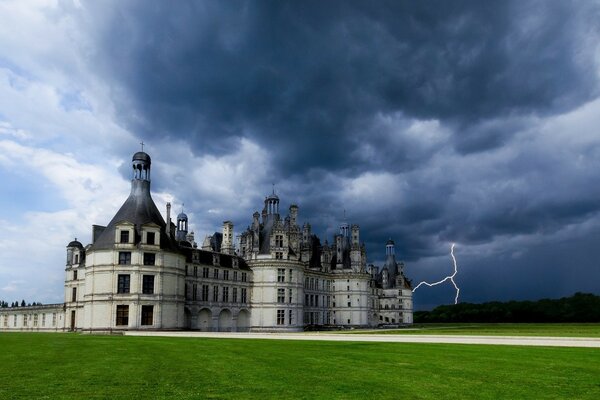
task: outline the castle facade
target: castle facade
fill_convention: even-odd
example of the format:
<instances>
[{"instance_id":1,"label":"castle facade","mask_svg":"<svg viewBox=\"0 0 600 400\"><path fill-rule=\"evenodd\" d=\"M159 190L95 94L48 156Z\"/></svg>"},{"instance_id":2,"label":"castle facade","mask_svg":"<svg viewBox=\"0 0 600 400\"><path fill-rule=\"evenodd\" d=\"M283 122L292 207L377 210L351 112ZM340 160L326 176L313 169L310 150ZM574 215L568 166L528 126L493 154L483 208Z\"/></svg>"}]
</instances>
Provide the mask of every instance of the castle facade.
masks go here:
<instances>
[{"instance_id":1,"label":"castle facade","mask_svg":"<svg viewBox=\"0 0 600 400\"><path fill-rule=\"evenodd\" d=\"M412 323L412 290L403 270L404 264L396 261L394 242L390 239L386 245L386 260L381 269L367 262L366 247L361 243L359 226L342 223L332 242L322 242L311 230L310 223L298 223L299 207L291 204L285 217L280 214L279 198L274 192L265 198L262 213L255 212L248 228L235 239L233 222L225 221L221 232L206 237L200 246L195 242L193 233L188 231L188 216L182 212L172 222L171 207L168 203L164 220L151 197L150 186L151 157L143 151L133 155L131 193L107 226L93 225L92 243L85 246L76 239L67 245L64 292L65 302L60 304L0 309L0 331L61 331L108 332L128 330L277 331L301 331L307 329L396 326Z\"/></svg>"}]
</instances>

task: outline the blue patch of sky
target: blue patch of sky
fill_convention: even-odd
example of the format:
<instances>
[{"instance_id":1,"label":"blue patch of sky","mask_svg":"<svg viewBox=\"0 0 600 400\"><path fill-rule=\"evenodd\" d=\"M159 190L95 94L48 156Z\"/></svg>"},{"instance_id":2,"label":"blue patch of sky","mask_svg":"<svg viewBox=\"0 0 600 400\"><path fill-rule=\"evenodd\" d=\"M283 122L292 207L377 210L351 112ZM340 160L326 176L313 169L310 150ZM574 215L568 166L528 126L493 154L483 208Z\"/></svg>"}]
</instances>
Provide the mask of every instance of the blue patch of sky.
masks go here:
<instances>
[{"instance_id":1,"label":"blue patch of sky","mask_svg":"<svg viewBox=\"0 0 600 400\"><path fill-rule=\"evenodd\" d=\"M60 105L65 111L80 110L89 111L93 111L91 106L82 95L80 91L70 91L68 92L60 92Z\"/></svg>"},{"instance_id":2,"label":"blue patch of sky","mask_svg":"<svg viewBox=\"0 0 600 400\"><path fill-rule=\"evenodd\" d=\"M26 212L33 211L50 212L60 210L64 206L65 202L53 189L51 184L46 181L43 176L37 175L31 175L25 172L0 166L0 176L2 180L2 185L0 188L0 218L10 222L15 221Z\"/></svg>"}]
</instances>

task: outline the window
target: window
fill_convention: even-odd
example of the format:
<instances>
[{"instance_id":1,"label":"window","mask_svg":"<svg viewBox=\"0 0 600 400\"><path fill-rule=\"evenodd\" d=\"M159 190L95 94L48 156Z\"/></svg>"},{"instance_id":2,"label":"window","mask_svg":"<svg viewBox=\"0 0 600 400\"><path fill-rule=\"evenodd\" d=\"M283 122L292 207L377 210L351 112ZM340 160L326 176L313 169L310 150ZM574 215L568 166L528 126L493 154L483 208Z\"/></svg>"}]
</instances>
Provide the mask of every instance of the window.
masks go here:
<instances>
[{"instance_id":1,"label":"window","mask_svg":"<svg viewBox=\"0 0 600 400\"><path fill-rule=\"evenodd\" d=\"M78 271L76 270L74 271L73 272L73 280L77 280L78 279L77 275L78 277Z\"/></svg>"},{"instance_id":2,"label":"window","mask_svg":"<svg viewBox=\"0 0 600 400\"><path fill-rule=\"evenodd\" d=\"M76 254L74 258L74 263L77 264L79 263L79 254Z\"/></svg>"},{"instance_id":3,"label":"window","mask_svg":"<svg viewBox=\"0 0 600 400\"><path fill-rule=\"evenodd\" d=\"M242 288L241 291L241 303L247 303L247 290L246 288Z\"/></svg>"},{"instance_id":4,"label":"window","mask_svg":"<svg viewBox=\"0 0 600 400\"><path fill-rule=\"evenodd\" d=\"M198 275L198 267L196 266L194 266L194 277L197 277Z\"/></svg>"},{"instance_id":5,"label":"window","mask_svg":"<svg viewBox=\"0 0 600 400\"><path fill-rule=\"evenodd\" d=\"M293 291L292 289L288 289L288 293L289 303L292 303L293 301Z\"/></svg>"},{"instance_id":6,"label":"window","mask_svg":"<svg viewBox=\"0 0 600 400\"><path fill-rule=\"evenodd\" d=\"M315 295L315 307L318 307L319 305L319 300L318 302L319 296L317 295Z\"/></svg>"},{"instance_id":7,"label":"window","mask_svg":"<svg viewBox=\"0 0 600 400\"><path fill-rule=\"evenodd\" d=\"M351 307L351 302L348 302L347 305L349 307Z\"/></svg>"},{"instance_id":8,"label":"window","mask_svg":"<svg viewBox=\"0 0 600 400\"><path fill-rule=\"evenodd\" d=\"M126 264L131 264L131 252L119 252L119 264L123 265Z\"/></svg>"},{"instance_id":9,"label":"window","mask_svg":"<svg viewBox=\"0 0 600 400\"><path fill-rule=\"evenodd\" d=\"M224 270L223 273L223 279L225 280L229 280L229 272L228 270Z\"/></svg>"},{"instance_id":10,"label":"window","mask_svg":"<svg viewBox=\"0 0 600 400\"><path fill-rule=\"evenodd\" d=\"M44 327L46 323L46 314L44 314L46 313L42 314L42 326ZM7 320L7 318L9 317L5 316Z\"/></svg>"},{"instance_id":11,"label":"window","mask_svg":"<svg viewBox=\"0 0 600 400\"><path fill-rule=\"evenodd\" d=\"M23 325L26 326L28 325L28 320L27 315L23 315Z\"/></svg>"},{"instance_id":12,"label":"window","mask_svg":"<svg viewBox=\"0 0 600 400\"><path fill-rule=\"evenodd\" d=\"M36 327L38 326L38 314L34 314L33 319L33 326Z\"/></svg>"},{"instance_id":13,"label":"window","mask_svg":"<svg viewBox=\"0 0 600 400\"><path fill-rule=\"evenodd\" d=\"M305 306L308 306L309 304L309 295L307 294L305 294Z\"/></svg>"},{"instance_id":14,"label":"window","mask_svg":"<svg viewBox=\"0 0 600 400\"><path fill-rule=\"evenodd\" d=\"M235 271L233 273L233 281L237 281L238 277L238 273L239 272Z\"/></svg>"},{"instance_id":15,"label":"window","mask_svg":"<svg viewBox=\"0 0 600 400\"><path fill-rule=\"evenodd\" d=\"M283 259L283 253L281 252L275 252L275 258L280 260Z\"/></svg>"},{"instance_id":16,"label":"window","mask_svg":"<svg viewBox=\"0 0 600 400\"><path fill-rule=\"evenodd\" d=\"M146 235L146 243L150 245L154 245L155 243L155 233L153 232L147 232Z\"/></svg>"},{"instance_id":17,"label":"window","mask_svg":"<svg viewBox=\"0 0 600 400\"><path fill-rule=\"evenodd\" d=\"M233 288L232 297L232 301L235 303L237 303L238 299L237 298L237 288Z\"/></svg>"},{"instance_id":18,"label":"window","mask_svg":"<svg viewBox=\"0 0 600 400\"><path fill-rule=\"evenodd\" d=\"M154 253L144 253L143 257L143 261L144 265L155 265L155 258L156 254Z\"/></svg>"},{"instance_id":19,"label":"window","mask_svg":"<svg viewBox=\"0 0 600 400\"><path fill-rule=\"evenodd\" d=\"M285 321L285 310L277 310L277 325L284 325Z\"/></svg>"},{"instance_id":20,"label":"window","mask_svg":"<svg viewBox=\"0 0 600 400\"><path fill-rule=\"evenodd\" d=\"M275 238L275 247L283 247L283 236L281 235L276 235Z\"/></svg>"},{"instance_id":21,"label":"window","mask_svg":"<svg viewBox=\"0 0 600 400\"><path fill-rule=\"evenodd\" d=\"M277 302L280 303L284 303L285 301L285 289L281 288L280 287L277 291Z\"/></svg>"},{"instance_id":22,"label":"window","mask_svg":"<svg viewBox=\"0 0 600 400\"><path fill-rule=\"evenodd\" d=\"M142 293L145 294L153 294L154 292L154 279L155 279L154 275L143 275L142 288Z\"/></svg>"},{"instance_id":23,"label":"window","mask_svg":"<svg viewBox=\"0 0 600 400\"><path fill-rule=\"evenodd\" d=\"M214 302L218 302L218 286L214 286L213 289L213 300Z\"/></svg>"},{"instance_id":24,"label":"window","mask_svg":"<svg viewBox=\"0 0 600 400\"><path fill-rule=\"evenodd\" d=\"M129 306L127 305L117 305L116 316L116 325L119 326L124 326L128 325Z\"/></svg>"},{"instance_id":25,"label":"window","mask_svg":"<svg viewBox=\"0 0 600 400\"><path fill-rule=\"evenodd\" d=\"M193 301L197 300L197 284L193 284L192 289L192 299Z\"/></svg>"},{"instance_id":26,"label":"window","mask_svg":"<svg viewBox=\"0 0 600 400\"><path fill-rule=\"evenodd\" d=\"M285 269L280 268L279 270L278 268L278 277L277 281L280 282L284 282L285 280Z\"/></svg>"},{"instance_id":27,"label":"window","mask_svg":"<svg viewBox=\"0 0 600 400\"><path fill-rule=\"evenodd\" d=\"M73 288L72 289L72 300L70 301L75 302L77 301L77 288L75 287Z\"/></svg>"},{"instance_id":28,"label":"window","mask_svg":"<svg viewBox=\"0 0 600 400\"><path fill-rule=\"evenodd\" d=\"M242 282L246 282L247 280L247 273L243 272L242 273Z\"/></svg>"},{"instance_id":29,"label":"window","mask_svg":"<svg viewBox=\"0 0 600 400\"><path fill-rule=\"evenodd\" d=\"M153 325L153 306L151 305L142 305L141 318L141 325L145 326L152 325Z\"/></svg>"},{"instance_id":30,"label":"window","mask_svg":"<svg viewBox=\"0 0 600 400\"><path fill-rule=\"evenodd\" d=\"M289 269L289 282L292 282L293 272L293 270L291 269Z\"/></svg>"},{"instance_id":31,"label":"window","mask_svg":"<svg viewBox=\"0 0 600 400\"><path fill-rule=\"evenodd\" d=\"M8 326L8 315L4 315L4 317L3 326L6 327Z\"/></svg>"},{"instance_id":32,"label":"window","mask_svg":"<svg viewBox=\"0 0 600 400\"><path fill-rule=\"evenodd\" d=\"M203 269L203 278L209 278L209 268L205 267Z\"/></svg>"},{"instance_id":33,"label":"window","mask_svg":"<svg viewBox=\"0 0 600 400\"><path fill-rule=\"evenodd\" d=\"M214 279L218 279L219 275L219 271L218 269L214 269L213 277Z\"/></svg>"},{"instance_id":34,"label":"window","mask_svg":"<svg viewBox=\"0 0 600 400\"><path fill-rule=\"evenodd\" d=\"M130 293L130 275L126 274L119 274L118 277L118 282L117 293Z\"/></svg>"},{"instance_id":35,"label":"window","mask_svg":"<svg viewBox=\"0 0 600 400\"><path fill-rule=\"evenodd\" d=\"M202 289L201 298L202 301L208 301L208 299L209 293L208 295L209 290L209 286L207 285L202 285Z\"/></svg>"},{"instance_id":36,"label":"window","mask_svg":"<svg viewBox=\"0 0 600 400\"><path fill-rule=\"evenodd\" d=\"M228 302L229 300L229 287L225 287L223 288L222 301L224 302Z\"/></svg>"},{"instance_id":37,"label":"window","mask_svg":"<svg viewBox=\"0 0 600 400\"><path fill-rule=\"evenodd\" d=\"M56 326L57 314L55 313L53 313L52 320L52 326ZM15 323L16 321L16 315L15 317Z\"/></svg>"},{"instance_id":38,"label":"window","mask_svg":"<svg viewBox=\"0 0 600 400\"><path fill-rule=\"evenodd\" d=\"M290 324L291 325L293 321L293 310L288 310L288 324Z\"/></svg>"},{"instance_id":39,"label":"window","mask_svg":"<svg viewBox=\"0 0 600 400\"><path fill-rule=\"evenodd\" d=\"M120 233L120 243L129 243L129 233L131 233L127 230L121 230Z\"/></svg>"}]
</instances>

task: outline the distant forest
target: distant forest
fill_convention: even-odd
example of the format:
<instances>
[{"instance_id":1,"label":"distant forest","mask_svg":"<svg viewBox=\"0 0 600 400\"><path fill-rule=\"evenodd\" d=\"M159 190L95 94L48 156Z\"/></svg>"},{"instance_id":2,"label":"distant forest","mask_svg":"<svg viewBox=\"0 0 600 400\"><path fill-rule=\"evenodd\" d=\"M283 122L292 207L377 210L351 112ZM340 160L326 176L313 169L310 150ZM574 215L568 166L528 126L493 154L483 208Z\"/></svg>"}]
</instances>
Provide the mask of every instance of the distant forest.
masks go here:
<instances>
[{"instance_id":1,"label":"distant forest","mask_svg":"<svg viewBox=\"0 0 600 400\"><path fill-rule=\"evenodd\" d=\"M454 305L440 305L431 311L418 311L414 313L414 323L437 323L456 322L505 323L548 322L600 322L600 297L592 294L578 292L572 296L559 299L545 299L534 301L489 302L480 304L466 303L461 303Z\"/></svg>"}]
</instances>

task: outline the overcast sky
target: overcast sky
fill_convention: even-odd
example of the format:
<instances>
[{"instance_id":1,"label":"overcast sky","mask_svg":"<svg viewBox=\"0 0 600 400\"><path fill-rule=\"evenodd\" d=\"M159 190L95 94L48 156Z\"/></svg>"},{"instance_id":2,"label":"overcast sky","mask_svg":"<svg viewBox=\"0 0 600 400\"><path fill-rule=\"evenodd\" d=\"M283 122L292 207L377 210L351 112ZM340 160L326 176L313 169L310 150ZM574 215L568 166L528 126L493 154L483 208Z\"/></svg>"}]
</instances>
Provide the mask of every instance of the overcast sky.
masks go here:
<instances>
[{"instance_id":1,"label":"overcast sky","mask_svg":"<svg viewBox=\"0 0 600 400\"><path fill-rule=\"evenodd\" d=\"M183 202L198 242L231 219L238 233L247 226L274 184L284 210L298 203L300 222L310 222L322 240L331 238L344 218L360 225L370 263L381 265L387 238L395 239L397 256L406 262L405 272L413 282L438 280L453 272L449 247L455 241L461 301L556 298L582 291L600 294L600 4L594 1L384 1L376 2L246 1L36 1L0 1L0 299L62 303L66 244L76 236L85 245L91 241L91 224L106 225L129 194L131 156L143 142L152 159L153 198L162 211L169 200L178 213ZM414 295L417 310L454 302L454 288L420 288Z\"/></svg>"}]
</instances>

